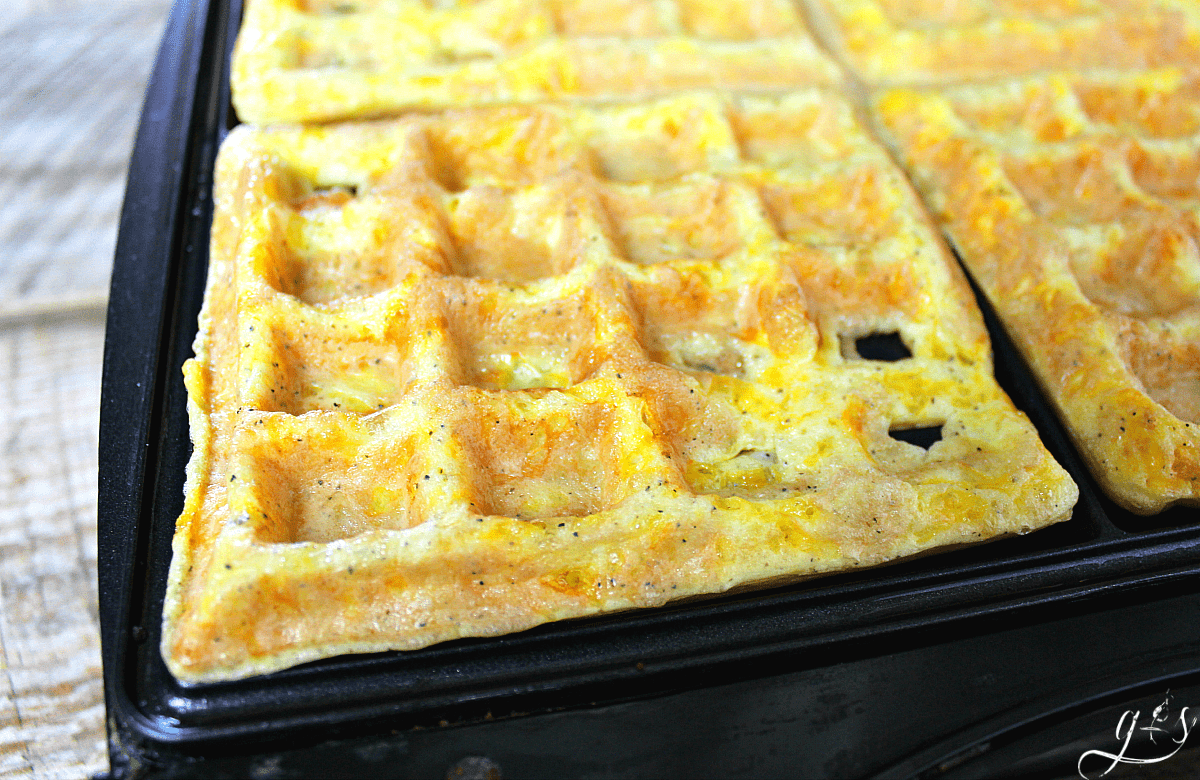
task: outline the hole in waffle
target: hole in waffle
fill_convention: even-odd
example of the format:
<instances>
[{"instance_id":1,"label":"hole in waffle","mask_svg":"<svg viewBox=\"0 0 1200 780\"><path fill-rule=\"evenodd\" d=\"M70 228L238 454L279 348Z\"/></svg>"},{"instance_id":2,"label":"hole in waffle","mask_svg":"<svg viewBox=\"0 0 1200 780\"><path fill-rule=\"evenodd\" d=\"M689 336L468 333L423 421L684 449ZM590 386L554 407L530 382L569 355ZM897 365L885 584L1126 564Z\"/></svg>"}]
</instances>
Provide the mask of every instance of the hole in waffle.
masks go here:
<instances>
[{"instance_id":1,"label":"hole in waffle","mask_svg":"<svg viewBox=\"0 0 1200 780\"><path fill-rule=\"evenodd\" d=\"M858 359L872 361L894 362L912 357L912 352L897 331L873 333L861 336L839 336L842 356L846 359Z\"/></svg>"},{"instance_id":2,"label":"hole in waffle","mask_svg":"<svg viewBox=\"0 0 1200 780\"><path fill-rule=\"evenodd\" d=\"M503 393L480 400L472 419L461 421L456 431L473 472L473 504L479 512L528 520L593 514L615 506L630 494L633 473L627 473L628 448L645 436L645 430L631 430L632 423L620 419L620 412L603 403L580 403L561 393L532 395Z\"/></svg>"},{"instance_id":3,"label":"hole in waffle","mask_svg":"<svg viewBox=\"0 0 1200 780\"><path fill-rule=\"evenodd\" d=\"M920 426L897 426L889 429L888 434L891 438L928 450L935 444L942 440L943 424L939 424Z\"/></svg>"}]
</instances>

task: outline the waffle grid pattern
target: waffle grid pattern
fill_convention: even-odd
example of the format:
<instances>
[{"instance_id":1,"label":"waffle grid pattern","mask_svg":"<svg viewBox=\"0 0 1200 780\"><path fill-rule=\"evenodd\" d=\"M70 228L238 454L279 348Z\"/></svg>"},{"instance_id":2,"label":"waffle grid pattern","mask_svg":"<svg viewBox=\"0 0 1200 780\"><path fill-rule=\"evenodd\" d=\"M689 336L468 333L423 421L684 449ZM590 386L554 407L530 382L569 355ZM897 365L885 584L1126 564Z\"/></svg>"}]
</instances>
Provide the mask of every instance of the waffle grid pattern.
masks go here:
<instances>
[{"instance_id":1,"label":"waffle grid pattern","mask_svg":"<svg viewBox=\"0 0 1200 780\"><path fill-rule=\"evenodd\" d=\"M1064 413L1075 438L1114 497L1137 512L1158 511L1176 501L1200 502L1200 219L1200 72L1168 68L1151 71L1092 72L926 90L896 90L880 94L875 107L922 191Z\"/></svg>"},{"instance_id":2,"label":"waffle grid pattern","mask_svg":"<svg viewBox=\"0 0 1200 780\"><path fill-rule=\"evenodd\" d=\"M987 337L969 294L901 174L835 94L814 88L771 98L701 94L584 109L546 106L459 111L333 128L236 129L221 151L212 267L195 360L187 368L196 449L188 502L177 539L163 648L175 675L195 681L262 672L341 652L419 647L454 637L508 632L553 619L659 604L674 598L890 559L937 546L1028 530L1069 516L1076 489L993 381ZM908 356L883 362L859 353L862 338L890 335ZM920 425L937 427L941 438L927 450L891 435Z\"/></svg>"},{"instance_id":3,"label":"waffle grid pattern","mask_svg":"<svg viewBox=\"0 0 1200 780\"><path fill-rule=\"evenodd\" d=\"M938 84L1006 78L1065 69L1144 69L1200 62L1200 7L1189 0L967 0L958 3L936 0L809 0L809 5L826 40L862 80L871 85Z\"/></svg>"},{"instance_id":4,"label":"waffle grid pattern","mask_svg":"<svg viewBox=\"0 0 1200 780\"><path fill-rule=\"evenodd\" d=\"M579 0L490 0L432 5L418 0L302 3L295 0L250 0L232 66L234 101L241 119L248 122L317 121L392 115L406 110L580 99L627 99L701 88L779 91L793 87L837 82L840 73L809 36L798 6L788 0L747 0L732 4L710 0L621 0L601 4Z\"/></svg>"}]
</instances>

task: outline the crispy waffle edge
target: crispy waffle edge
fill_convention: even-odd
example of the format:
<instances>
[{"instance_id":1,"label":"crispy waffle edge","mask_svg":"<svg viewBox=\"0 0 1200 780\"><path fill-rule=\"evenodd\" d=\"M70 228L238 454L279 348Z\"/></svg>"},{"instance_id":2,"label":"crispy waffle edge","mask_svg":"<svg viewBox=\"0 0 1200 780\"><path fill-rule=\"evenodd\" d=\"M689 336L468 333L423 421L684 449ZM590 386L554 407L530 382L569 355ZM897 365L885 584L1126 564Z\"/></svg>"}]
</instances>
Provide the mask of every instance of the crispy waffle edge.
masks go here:
<instances>
[{"instance_id":1,"label":"crispy waffle edge","mask_svg":"<svg viewBox=\"0 0 1200 780\"><path fill-rule=\"evenodd\" d=\"M986 334L962 277L904 179L877 146L851 123L849 107L831 92L801 90L797 101L826 101L857 138L857 186L867 215L892 208L886 229L860 247L839 232L845 225L799 206L830 190L812 182L838 171L782 158L798 150L746 144L745 126L731 134L731 158L678 155L680 168L639 179L611 149L571 155L543 170L537 165L563 148L550 132L531 161L528 181L485 180L445 172L449 146L471 139L438 135L437 127L558 122L570 148L572 112L560 107L485 109L327 128L236 128L219 153L209 280L193 359L185 368L194 448L164 609L163 654L173 675L188 683L240 678L343 653L417 648L460 637L499 635L555 620L661 605L673 600L883 562L934 548L1031 530L1068 518L1078 490L994 382ZM375 196L426 218L421 236L380 224L404 270L357 297L341 299L313 280L287 279L298 211L368 207ZM384 408L341 409L360 395L296 378L328 356L284 357L289 385L261 358L305 349L297 321L334 335L338 326L357 334L344 345L402 365ZM543 204L557 186L572 206L541 215L557 237L533 279L504 279L513 269L467 248L491 209ZM504 346L487 307L525 318L528 301L573 302L591 319L543 322L539 334L574 333L588 343L545 371L512 368L525 353ZM381 143L399 156L379 177L340 189L304 170L305 144L339 143ZM391 528L317 524L286 506L314 506L330 473L344 479L328 499L384 516ZM709 205L731 228L730 239L677 231L680 207L657 222L645 218L667 197ZM700 112L788 100L701 94L575 112L642 111L649 120L692 101ZM907 334L911 356L885 365L856 354L855 339L888 330ZM943 437L927 451L891 438L888 431L936 423ZM406 495L388 494L371 458L404 470ZM539 466L513 442L525 433L545 441L550 460ZM332 468L316 462L310 436L342 460ZM708 340L690 340L675 324L690 316ZM913 264L883 262L889 247L914 251ZM269 401L286 384L308 407ZM875 275L856 283L852 262ZM564 485L580 491L575 499L554 492ZM735 296L740 284L758 297Z\"/></svg>"}]
</instances>

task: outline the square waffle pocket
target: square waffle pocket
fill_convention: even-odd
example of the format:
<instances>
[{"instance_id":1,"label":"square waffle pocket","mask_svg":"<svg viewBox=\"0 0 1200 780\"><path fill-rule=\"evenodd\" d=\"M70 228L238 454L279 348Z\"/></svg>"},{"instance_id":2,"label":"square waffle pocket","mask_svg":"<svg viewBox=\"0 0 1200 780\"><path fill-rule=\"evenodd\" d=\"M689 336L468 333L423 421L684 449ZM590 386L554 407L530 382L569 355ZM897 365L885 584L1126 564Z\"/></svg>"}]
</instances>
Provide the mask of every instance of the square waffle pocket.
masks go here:
<instances>
[{"instance_id":1,"label":"square waffle pocket","mask_svg":"<svg viewBox=\"0 0 1200 780\"><path fill-rule=\"evenodd\" d=\"M1200 62L1200 6L1192 0L962 0L955 2L920 0L807 0L819 29L825 32L832 48L869 84L882 85L948 83L1033 74L1056 69L1149 68Z\"/></svg>"},{"instance_id":2,"label":"square waffle pocket","mask_svg":"<svg viewBox=\"0 0 1200 780\"><path fill-rule=\"evenodd\" d=\"M248 0L232 66L233 101L243 122L319 121L390 116L407 110L568 100L625 99L707 87L777 90L839 81L838 67L817 48L792 0L531 0L301 0Z\"/></svg>"},{"instance_id":3,"label":"square waffle pocket","mask_svg":"<svg viewBox=\"0 0 1200 780\"><path fill-rule=\"evenodd\" d=\"M219 153L210 273L195 351L185 370L194 445L185 509L178 523L164 616L163 653L172 672L186 683L232 679L342 653L412 649L447 640L517 631L549 621L663 604L671 600L877 563L931 549L1029 531L1069 517L1078 490L993 380L989 341L969 290L902 175L838 96L816 89L767 98L698 94L588 108L543 106L464 110L334 127L236 128Z\"/></svg>"},{"instance_id":4,"label":"square waffle pocket","mask_svg":"<svg viewBox=\"0 0 1200 780\"><path fill-rule=\"evenodd\" d=\"M917 184L1055 404L1096 477L1113 499L1136 513L1152 513L1176 503L1200 505L1200 142L1200 71L1169 68L1152 71L1067 73L937 89L896 89L878 94L875 111Z\"/></svg>"}]
</instances>

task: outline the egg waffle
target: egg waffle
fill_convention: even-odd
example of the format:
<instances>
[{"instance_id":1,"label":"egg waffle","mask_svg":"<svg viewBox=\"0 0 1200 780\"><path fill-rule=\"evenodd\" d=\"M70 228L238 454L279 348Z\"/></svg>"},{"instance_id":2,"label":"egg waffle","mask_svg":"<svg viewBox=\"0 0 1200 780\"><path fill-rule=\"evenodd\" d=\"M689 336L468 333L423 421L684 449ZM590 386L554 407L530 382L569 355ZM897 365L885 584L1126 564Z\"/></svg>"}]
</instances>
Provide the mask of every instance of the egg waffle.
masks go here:
<instances>
[{"instance_id":1,"label":"egg waffle","mask_svg":"<svg viewBox=\"0 0 1200 780\"><path fill-rule=\"evenodd\" d=\"M315 121L395 115L405 110L577 99L631 98L702 87L776 90L837 81L838 68L817 49L791 0L745 0L735 3L695 0L469 0L429 3L418 0L249 0L231 69L234 104L245 122Z\"/></svg>"},{"instance_id":2,"label":"egg waffle","mask_svg":"<svg viewBox=\"0 0 1200 780\"><path fill-rule=\"evenodd\" d=\"M1098 479L1114 499L1135 512L1151 514L1175 503L1200 505L1200 193L1200 72L1172 68L1141 72L1087 72L946 88L897 89L880 93L873 106L924 195L1054 402Z\"/></svg>"},{"instance_id":3,"label":"egg waffle","mask_svg":"<svg viewBox=\"0 0 1200 780\"><path fill-rule=\"evenodd\" d=\"M187 682L235 678L341 653L415 648L454 638L511 632L553 620L621 610L884 561L930 549L1031 530L1068 517L1078 491L993 379L988 338L967 288L902 175L837 96L816 89L767 98L693 94L586 109L543 106L467 110L332 127L235 128L220 152L209 282L193 359L185 369L194 446L165 605L163 652L173 674ZM903 440L925 430L923 445Z\"/></svg>"},{"instance_id":4,"label":"egg waffle","mask_svg":"<svg viewBox=\"0 0 1200 780\"><path fill-rule=\"evenodd\" d=\"M1054 69L1148 68L1200 62L1200 6L1190 0L965 0L956 3L937 0L808 0L820 27L834 48L865 82L876 85L931 84L1016 76Z\"/></svg>"}]
</instances>

